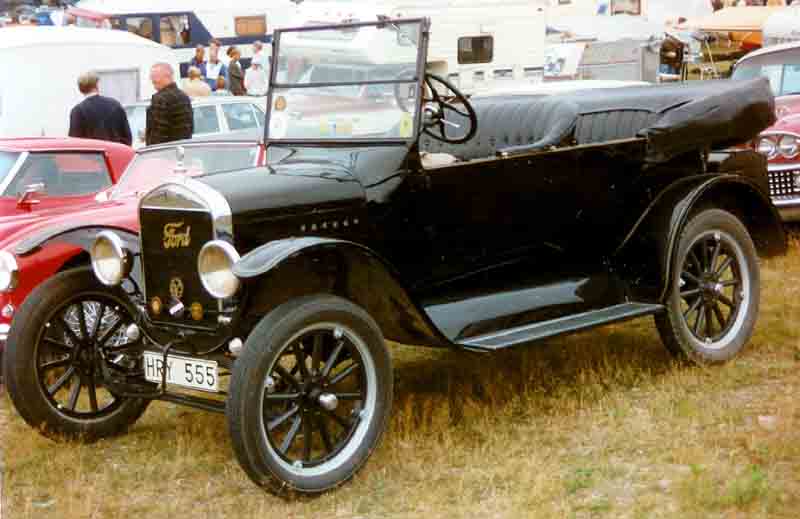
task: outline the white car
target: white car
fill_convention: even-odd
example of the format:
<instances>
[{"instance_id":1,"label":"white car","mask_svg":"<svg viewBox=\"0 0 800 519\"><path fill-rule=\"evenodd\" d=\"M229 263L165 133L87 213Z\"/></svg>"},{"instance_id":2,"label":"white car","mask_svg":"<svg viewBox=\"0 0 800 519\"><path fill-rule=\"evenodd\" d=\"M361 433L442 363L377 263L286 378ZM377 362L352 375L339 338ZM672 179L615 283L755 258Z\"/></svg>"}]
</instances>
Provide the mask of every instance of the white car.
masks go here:
<instances>
[{"instance_id":1,"label":"white car","mask_svg":"<svg viewBox=\"0 0 800 519\"><path fill-rule=\"evenodd\" d=\"M263 128L265 116L265 97L235 96L210 96L192 99L192 103L194 114L194 131L193 136L223 134L233 131L257 128ZM133 136L133 147L137 148L145 145L146 111L149 105L149 101L142 101L124 106Z\"/></svg>"}]
</instances>

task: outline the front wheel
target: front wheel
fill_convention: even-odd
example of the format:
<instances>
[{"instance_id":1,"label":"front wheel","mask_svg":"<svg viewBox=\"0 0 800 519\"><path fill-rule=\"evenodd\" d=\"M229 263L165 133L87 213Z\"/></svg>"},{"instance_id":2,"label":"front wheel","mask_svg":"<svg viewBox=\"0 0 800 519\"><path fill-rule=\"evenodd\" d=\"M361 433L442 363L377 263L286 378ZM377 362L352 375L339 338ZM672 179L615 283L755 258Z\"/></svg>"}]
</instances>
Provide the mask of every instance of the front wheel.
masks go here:
<instances>
[{"instance_id":1,"label":"front wheel","mask_svg":"<svg viewBox=\"0 0 800 519\"><path fill-rule=\"evenodd\" d=\"M119 397L103 384L102 370L109 369L122 373L132 370L132 361L124 352L133 345L125 335L125 328L133 321L132 312L127 305L126 296L121 289L101 286L89 269L81 268L60 273L41 284L28 296L15 317L6 346L4 367L7 390L18 412L27 423L49 437L64 437L91 440L121 433L141 416L150 401L140 399Z\"/></svg>"},{"instance_id":2,"label":"front wheel","mask_svg":"<svg viewBox=\"0 0 800 519\"><path fill-rule=\"evenodd\" d=\"M319 493L341 484L351 478L375 449L386 426L390 411L393 385L391 363L380 329L365 311L346 300L330 296L312 296L285 303L265 316L249 336L234 368L227 407L228 424L235 453L240 464L255 483L277 493L287 490L305 493Z\"/></svg>"},{"instance_id":3,"label":"front wheel","mask_svg":"<svg viewBox=\"0 0 800 519\"><path fill-rule=\"evenodd\" d=\"M677 254L673 263L671 284L665 312L656 316L655 320L662 339L670 352L698 363L724 362L734 357L748 342L753 332L759 310L760 288L759 266L755 246L746 229L739 219L729 212L717 209L709 209L698 213L688 222L681 236Z\"/></svg>"}]
</instances>

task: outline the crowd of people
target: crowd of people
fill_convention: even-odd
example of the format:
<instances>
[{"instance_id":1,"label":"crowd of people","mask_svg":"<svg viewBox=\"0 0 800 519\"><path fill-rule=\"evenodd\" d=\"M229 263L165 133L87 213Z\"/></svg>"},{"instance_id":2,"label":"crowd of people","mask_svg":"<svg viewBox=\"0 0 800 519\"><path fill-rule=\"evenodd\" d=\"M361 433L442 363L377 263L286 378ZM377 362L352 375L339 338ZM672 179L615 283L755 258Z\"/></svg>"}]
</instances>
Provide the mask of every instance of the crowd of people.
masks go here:
<instances>
[{"instance_id":1,"label":"crowd of people","mask_svg":"<svg viewBox=\"0 0 800 519\"><path fill-rule=\"evenodd\" d=\"M212 95L240 95L262 96L266 95L269 81L269 58L265 53L263 43L259 41L253 42L253 56L249 67L243 70L241 63L241 52L238 47L234 46L229 47L224 58L220 54L221 43L213 38L208 45L208 59L206 59L206 47L202 45L197 45L194 56L190 62L186 80L183 89L190 97L200 97Z\"/></svg>"}]
</instances>

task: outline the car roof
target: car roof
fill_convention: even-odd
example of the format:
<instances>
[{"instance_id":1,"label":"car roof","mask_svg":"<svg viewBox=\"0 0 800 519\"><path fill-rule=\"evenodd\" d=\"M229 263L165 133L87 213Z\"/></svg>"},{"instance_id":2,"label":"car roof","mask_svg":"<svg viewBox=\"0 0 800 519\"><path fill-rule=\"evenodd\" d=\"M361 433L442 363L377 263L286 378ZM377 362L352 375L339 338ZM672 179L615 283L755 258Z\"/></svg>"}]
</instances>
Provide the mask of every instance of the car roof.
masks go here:
<instances>
[{"instance_id":1,"label":"car roof","mask_svg":"<svg viewBox=\"0 0 800 519\"><path fill-rule=\"evenodd\" d=\"M233 131L225 133L202 136L195 137L191 139L187 139L143 147L138 149L137 153L145 152L154 150L179 146L187 146L219 143L240 143L256 145L262 143L264 131L263 128L252 128L250 129Z\"/></svg>"},{"instance_id":2,"label":"car roof","mask_svg":"<svg viewBox=\"0 0 800 519\"><path fill-rule=\"evenodd\" d=\"M739 60L739 63L758 57L788 50L799 49L800 47L800 42L788 42L769 46L756 50L746 55Z\"/></svg>"},{"instance_id":3,"label":"car roof","mask_svg":"<svg viewBox=\"0 0 800 519\"><path fill-rule=\"evenodd\" d=\"M99 140L64 137L24 137L22 138L4 138L0 139L0 150L11 151L102 151L123 150L130 148L125 145L113 142Z\"/></svg>"},{"instance_id":4,"label":"car roof","mask_svg":"<svg viewBox=\"0 0 800 519\"><path fill-rule=\"evenodd\" d=\"M192 106L205 105L212 105L226 103L248 103L259 104L260 101L266 103L266 96L218 96L214 95L212 96L196 97L192 99ZM149 106L151 100L143 100L123 105L125 108L143 106Z\"/></svg>"}]
</instances>

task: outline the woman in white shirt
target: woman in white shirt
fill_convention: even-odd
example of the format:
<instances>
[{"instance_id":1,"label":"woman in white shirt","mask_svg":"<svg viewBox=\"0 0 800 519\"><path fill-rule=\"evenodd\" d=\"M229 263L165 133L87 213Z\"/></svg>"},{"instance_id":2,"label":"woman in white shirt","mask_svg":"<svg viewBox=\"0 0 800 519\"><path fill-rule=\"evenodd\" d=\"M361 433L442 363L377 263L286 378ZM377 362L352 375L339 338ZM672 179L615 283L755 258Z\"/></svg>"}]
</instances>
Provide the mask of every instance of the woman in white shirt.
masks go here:
<instances>
[{"instance_id":1,"label":"woman in white shirt","mask_svg":"<svg viewBox=\"0 0 800 519\"><path fill-rule=\"evenodd\" d=\"M259 61L254 59L245 74L244 85L248 95L255 96L264 96L267 94L268 84L268 80L266 72Z\"/></svg>"}]
</instances>

